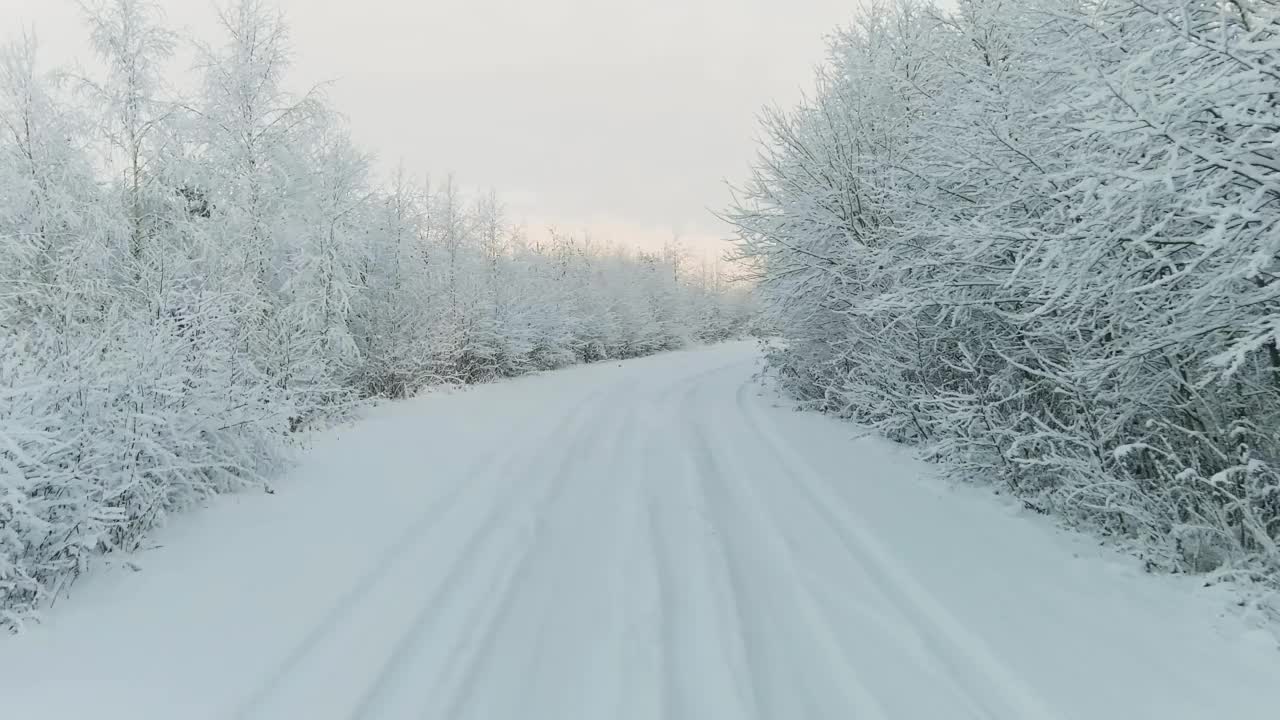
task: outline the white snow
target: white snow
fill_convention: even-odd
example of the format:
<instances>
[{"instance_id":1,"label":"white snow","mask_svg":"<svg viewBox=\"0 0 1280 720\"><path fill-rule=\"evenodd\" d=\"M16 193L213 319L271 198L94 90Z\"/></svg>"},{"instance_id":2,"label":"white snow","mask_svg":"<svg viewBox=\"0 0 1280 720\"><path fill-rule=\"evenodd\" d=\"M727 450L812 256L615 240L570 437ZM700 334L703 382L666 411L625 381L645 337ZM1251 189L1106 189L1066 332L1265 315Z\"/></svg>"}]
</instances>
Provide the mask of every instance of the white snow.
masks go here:
<instances>
[{"instance_id":1,"label":"white snow","mask_svg":"<svg viewBox=\"0 0 1280 720\"><path fill-rule=\"evenodd\" d=\"M358 424L328 433L272 494L225 497L156 534L151 549L91 574L26 634L0 639L0 717L25 719L464 718L547 720L626 718L1088 719L1274 718L1280 705L1280 654L1264 631L1249 628L1193 580L1145 575L1132 562L969 489L945 486L903 449L875 439L851 440L851 425L791 410L752 380L757 357L752 345L740 343L625 362L600 364L384 406Z\"/></svg>"}]
</instances>

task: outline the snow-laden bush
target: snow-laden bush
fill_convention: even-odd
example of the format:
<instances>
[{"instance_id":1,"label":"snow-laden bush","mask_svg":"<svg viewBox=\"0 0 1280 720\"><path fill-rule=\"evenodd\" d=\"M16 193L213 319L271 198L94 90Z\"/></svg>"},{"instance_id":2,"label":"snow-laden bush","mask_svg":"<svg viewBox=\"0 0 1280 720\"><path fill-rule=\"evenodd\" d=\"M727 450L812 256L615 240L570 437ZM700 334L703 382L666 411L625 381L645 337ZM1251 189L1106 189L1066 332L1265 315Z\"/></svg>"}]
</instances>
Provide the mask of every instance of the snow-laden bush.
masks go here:
<instances>
[{"instance_id":1,"label":"snow-laden bush","mask_svg":"<svg viewBox=\"0 0 1280 720\"><path fill-rule=\"evenodd\" d=\"M385 189L371 179L369 158L354 146L342 121L317 92L294 96L282 84L289 59L285 24L264 0L239 0L223 7L224 44L199 48L202 92L182 98L166 87L161 69L179 42L146 0L88 2L91 37L103 70L93 78L37 73L34 41L20 38L0 56L0 626L14 626L62 590L100 553L132 549L169 515L215 494L264 484L301 431L341 416L363 397L404 397L432 384L478 382L587 361L634 356L735 334L744 324L747 304L713 276L694 277L678 247L654 256L562 237L534 246L504 222L496 197L467 198L450 181L434 188L398 177Z\"/></svg>"},{"instance_id":2,"label":"snow-laden bush","mask_svg":"<svg viewBox=\"0 0 1280 720\"><path fill-rule=\"evenodd\" d=\"M758 276L769 323L783 337L768 359L783 386L809 404L875 425L894 438L920 443L963 478L990 480L1021 496L1027 504L1136 543L1153 565L1280 582L1280 239L1280 110L1279 6L1271 2L1195 2L1179 0L967 0L953 12L902 0L872 6L854 26L834 35L817 94L796 110L766 115L766 142L753 176L728 216L740 226L740 253Z\"/></svg>"},{"instance_id":3,"label":"snow-laden bush","mask_svg":"<svg viewBox=\"0 0 1280 720\"><path fill-rule=\"evenodd\" d=\"M111 316L69 332L39 326L0 337L0 378L5 402L0 403L0 546L0 604L8 613L41 602L85 569L92 554L135 548L142 535L173 511L187 507L212 494L256 484L276 459L280 425L264 417L273 406L270 388L251 374L237 377L235 361L209 354L172 319L139 324Z\"/></svg>"}]
</instances>

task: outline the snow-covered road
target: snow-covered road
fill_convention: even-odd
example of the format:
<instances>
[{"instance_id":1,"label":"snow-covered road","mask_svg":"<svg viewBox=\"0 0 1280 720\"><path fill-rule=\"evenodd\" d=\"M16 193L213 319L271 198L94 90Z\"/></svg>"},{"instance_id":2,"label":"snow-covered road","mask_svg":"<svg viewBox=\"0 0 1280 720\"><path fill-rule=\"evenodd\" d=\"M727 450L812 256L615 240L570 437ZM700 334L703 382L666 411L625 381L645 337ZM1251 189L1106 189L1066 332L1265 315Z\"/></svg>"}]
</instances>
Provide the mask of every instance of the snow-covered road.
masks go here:
<instances>
[{"instance_id":1,"label":"snow-covered road","mask_svg":"<svg viewBox=\"0 0 1280 720\"><path fill-rule=\"evenodd\" d=\"M0 639L0 717L20 719L397 718L464 720L1004 719L1275 718L1280 707L1280 654L1262 631L1249 632L1190 580L1148 576L1087 541L1015 512L981 491L946 486L899 448L874 439L851 440L852 426L785 409L751 380L757 361L752 345L740 343L619 363L605 363L386 406L358 425L333 431L271 495L225 498L176 522L134 559L141 569L96 571L24 636Z\"/></svg>"}]
</instances>

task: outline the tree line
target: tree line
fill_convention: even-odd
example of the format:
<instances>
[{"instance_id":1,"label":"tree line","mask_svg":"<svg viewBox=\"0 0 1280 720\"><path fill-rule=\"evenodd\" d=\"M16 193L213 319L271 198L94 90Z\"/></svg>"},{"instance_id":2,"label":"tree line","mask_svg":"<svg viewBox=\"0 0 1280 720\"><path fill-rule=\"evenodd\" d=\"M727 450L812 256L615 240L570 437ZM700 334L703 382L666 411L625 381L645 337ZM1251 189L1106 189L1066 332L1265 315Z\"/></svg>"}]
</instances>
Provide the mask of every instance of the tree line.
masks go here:
<instances>
[{"instance_id":1,"label":"tree line","mask_svg":"<svg viewBox=\"0 0 1280 720\"><path fill-rule=\"evenodd\" d=\"M637 356L734 335L744 322L746 302L713 267L696 267L676 243L661 253L645 253L561 235L534 243L506 222L495 194L468 196L450 178L432 185L401 172L387 183L375 180L370 156L355 145L343 120L319 90L296 94L285 86L290 60L287 23L266 0L235 0L219 8L220 42L196 46L198 87L187 96L172 89L163 70L186 41L165 26L157 7L146 0L100 0L83 5L99 68L95 73L42 72L32 38L18 38L0 53L0 625L14 625L76 578L98 553L131 548L166 516L213 494L261 485L281 464L294 437L345 415L363 398L408 396L431 384L479 382L583 362Z\"/></svg>"}]
</instances>

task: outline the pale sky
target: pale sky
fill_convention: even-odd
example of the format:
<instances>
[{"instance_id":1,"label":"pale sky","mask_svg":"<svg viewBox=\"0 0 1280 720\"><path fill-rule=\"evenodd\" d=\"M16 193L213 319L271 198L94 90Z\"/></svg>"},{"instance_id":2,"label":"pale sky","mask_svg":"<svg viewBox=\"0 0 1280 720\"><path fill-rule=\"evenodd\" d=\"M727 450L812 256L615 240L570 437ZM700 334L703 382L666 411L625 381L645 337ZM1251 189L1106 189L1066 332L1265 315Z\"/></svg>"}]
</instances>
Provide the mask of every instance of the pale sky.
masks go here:
<instances>
[{"instance_id":1,"label":"pale sky","mask_svg":"<svg viewBox=\"0 0 1280 720\"><path fill-rule=\"evenodd\" d=\"M770 102L792 103L811 82L812 69L824 56L824 35L853 16L855 0L278 0L290 23L295 64L290 85L298 92L323 79L336 81L327 94L349 119L359 145L378 154L383 169L402 161L414 174L439 176L451 170L465 186L496 188L506 199L514 221L526 221L534 232L552 223L566 231L588 230L601 239L657 246L677 232L694 248L715 249L729 231L708 213L728 203L724 180L741 181L754 154L757 111ZM91 63L74 0L0 0L0 29L11 37L25 26L36 30L46 64ZM188 35L211 40L214 12L211 0L160 0L170 26Z\"/></svg>"}]
</instances>

